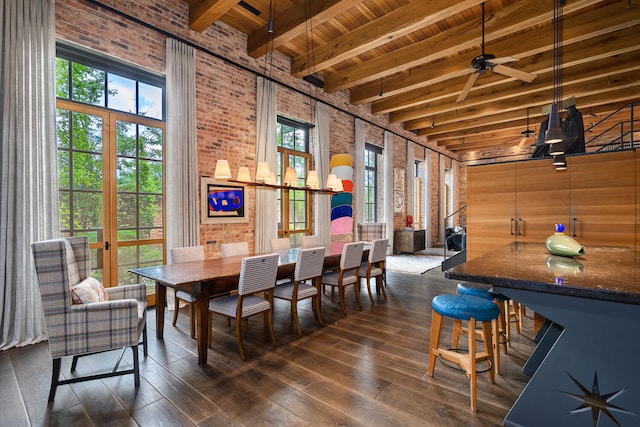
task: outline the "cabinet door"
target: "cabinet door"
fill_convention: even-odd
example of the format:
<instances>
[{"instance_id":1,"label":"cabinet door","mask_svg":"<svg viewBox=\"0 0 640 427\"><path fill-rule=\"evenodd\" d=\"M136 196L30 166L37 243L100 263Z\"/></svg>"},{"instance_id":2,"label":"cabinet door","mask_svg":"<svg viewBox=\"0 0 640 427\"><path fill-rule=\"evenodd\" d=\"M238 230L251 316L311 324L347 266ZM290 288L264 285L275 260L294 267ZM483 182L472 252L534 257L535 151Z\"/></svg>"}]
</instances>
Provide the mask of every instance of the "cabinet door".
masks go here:
<instances>
[{"instance_id":1,"label":"cabinet door","mask_svg":"<svg viewBox=\"0 0 640 427\"><path fill-rule=\"evenodd\" d=\"M636 197L636 167L635 153L631 151L569 157L567 165L570 175L570 208L571 223L567 232L588 249L588 245L604 245L625 246L635 249Z\"/></svg>"},{"instance_id":2,"label":"cabinet door","mask_svg":"<svg viewBox=\"0 0 640 427\"><path fill-rule=\"evenodd\" d=\"M515 235L516 222L515 213L515 163L504 163L503 164L487 165L475 167L468 167L467 182L467 259L471 259L514 241Z\"/></svg>"},{"instance_id":3,"label":"cabinet door","mask_svg":"<svg viewBox=\"0 0 640 427\"><path fill-rule=\"evenodd\" d=\"M544 242L555 230L555 224L560 223L569 228L569 171L556 171L550 158L516 163L516 240L526 242Z\"/></svg>"}]
</instances>

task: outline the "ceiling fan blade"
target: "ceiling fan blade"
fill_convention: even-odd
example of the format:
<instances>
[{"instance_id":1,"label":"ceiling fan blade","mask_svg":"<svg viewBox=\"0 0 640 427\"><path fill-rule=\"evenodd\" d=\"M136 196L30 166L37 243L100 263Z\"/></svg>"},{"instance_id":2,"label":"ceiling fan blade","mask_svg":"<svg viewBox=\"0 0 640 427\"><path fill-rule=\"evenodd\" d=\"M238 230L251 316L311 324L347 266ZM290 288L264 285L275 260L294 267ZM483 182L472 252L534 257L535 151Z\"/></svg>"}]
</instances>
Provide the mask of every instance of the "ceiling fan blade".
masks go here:
<instances>
[{"instance_id":1,"label":"ceiling fan blade","mask_svg":"<svg viewBox=\"0 0 640 427\"><path fill-rule=\"evenodd\" d=\"M480 73L476 72L475 72L470 75L470 76L465 85L462 91L458 97L456 101L456 102L460 103L465 101L471 89L475 84L479 77Z\"/></svg>"},{"instance_id":2,"label":"ceiling fan blade","mask_svg":"<svg viewBox=\"0 0 640 427\"><path fill-rule=\"evenodd\" d=\"M526 72L509 67L502 65L493 65L492 70L497 73L509 77L511 77L530 83L537 77L537 75Z\"/></svg>"},{"instance_id":3,"label":"ceiling fan blade","mask_svg":"<svg viewBox=\"0 0 640 427\"><path fill-rule=\"evenodd\" d=\"M503 57L491 59L490 62L495 65L496 65L502 64L510 62L515 62L519 61L519 59L514 57L506 56L508 57Z\"/></svg>"}]
</instances>

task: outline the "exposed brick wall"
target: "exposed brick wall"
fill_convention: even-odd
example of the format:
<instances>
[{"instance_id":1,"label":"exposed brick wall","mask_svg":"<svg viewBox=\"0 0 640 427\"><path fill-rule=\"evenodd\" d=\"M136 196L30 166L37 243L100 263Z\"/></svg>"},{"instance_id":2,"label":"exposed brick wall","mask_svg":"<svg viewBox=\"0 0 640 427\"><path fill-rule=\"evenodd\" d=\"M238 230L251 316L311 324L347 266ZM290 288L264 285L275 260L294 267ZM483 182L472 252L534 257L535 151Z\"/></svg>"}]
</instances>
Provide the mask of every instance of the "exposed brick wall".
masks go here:
<instances>
[{"instance_id":1,"label":"exposed brick wall","mask_svg":"<svg viewBox=\"0 0 640 427\"><path fill-rule=\"evenodd\" d=\"M406 138L415 141L435 151L443 151L437 145L402 129L401 124L389 124L387 116L372 116L369 104L356 106L349 105L349 93L345 91L327 94L302 80L291 77L289 71L289 59L276 52L271 57L254 59L246 55L246 36L221 23L216 23L201 33L188 29L188 4L181 0L102 0L102 3L120 12L148 23L161 30L193 43L208 51L241 65L244 69L200 50L196 52L197 133L200 176L212 176L216 159L228 158L234 174L241 165L255 167L255 155L256 73L265 74L282 83L277 89L278 112L306 122L314 122L316 102L295 90L301 91L330 105L330 154L354 152L354 117L366 119L366 141L382 147L384 129L394 132L394 167L406 168ZM105 9L82 0L57 0L56 5L56 34L58 39L69 41L155 72L165 73L165 35ZM248 224L221 224L201 226L201 242L216 241L215 245L205 245L208 257L219 256L219 242L247 240L253 248L255 216L254 203L255 194L250 189L250 214ZM431 172L431 217L437 212L439 194L438 167L432 164L429 168ZM406 212L394 215L394 228L403 228ZM415 158L424 158L419 149ZM437 153L430 158L437 162ZM392 170L386 178L393 179ZM437 226L438 222L432 220L432 225ZM343 236L346 241L353 236Z\"/></svg>"}]
</instances>

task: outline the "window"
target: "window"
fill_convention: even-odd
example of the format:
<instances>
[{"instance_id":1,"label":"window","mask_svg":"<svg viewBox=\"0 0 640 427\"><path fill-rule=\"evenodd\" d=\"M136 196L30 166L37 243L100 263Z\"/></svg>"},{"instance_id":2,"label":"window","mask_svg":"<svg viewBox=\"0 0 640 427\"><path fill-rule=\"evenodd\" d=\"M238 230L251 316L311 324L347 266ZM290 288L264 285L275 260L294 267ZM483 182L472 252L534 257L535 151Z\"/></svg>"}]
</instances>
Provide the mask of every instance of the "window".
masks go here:
<instances>
[{"instance_id":1,"label":"window","mask_svg":"<svg viewBox=\"0 0 640 427\"><path fill-rule=\"evenodd\" d=\"M300 122L279 116L277 122L277 140L277 180L280 185L283 181L284 173L288 167L295 167L298 179L298 187L305 187L307 171L311 169L312 157L309 151L309 130L313 125ZM287 189L281 189L276 191L279 208L278 227L278 237L290 237L293 244L301 244L302 235L311 234L311 204L308 192L303 190Z\"/></svg>"},{"instance_id":2,"label":"window","mask_svg":"<svg viewBox=\"0 0 640 427\"><path fill-rule=\"evenodd\" d=\"M365 144L364 179L365 190L364 195L364 222L378 222L378 181L377 177L378 171L378 164L379 156L382 152L381 148L370 144Z\"/></svg>"},{"instance_id":3,"label":"window","mask_svg":"<svg viewBox=\"0 0 640 427\"><path fill-rule=\"evenodd\" d=\"M61 233L65 236L85 235L89 237L91 257L92 275L110 286L140 282L137 277L128 272L129 268L164 264L164 142L165 135L164 110L164 78L118 63L114 63L103 57L58 43L56 62L56 118L57 134ZM154 283L148 282L147 294L154 294Z\"/></svg>"}]
</instances>

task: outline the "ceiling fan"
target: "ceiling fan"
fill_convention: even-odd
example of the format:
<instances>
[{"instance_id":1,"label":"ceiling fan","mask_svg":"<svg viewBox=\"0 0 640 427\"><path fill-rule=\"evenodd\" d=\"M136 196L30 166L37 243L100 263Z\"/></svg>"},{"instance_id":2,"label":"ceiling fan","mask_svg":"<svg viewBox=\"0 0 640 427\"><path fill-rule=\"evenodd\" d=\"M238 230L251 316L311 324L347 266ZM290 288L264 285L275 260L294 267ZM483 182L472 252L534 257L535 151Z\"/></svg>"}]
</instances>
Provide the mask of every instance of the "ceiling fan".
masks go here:
<instances>
[{"instance_id":1,"label":"ceiling fan","mask_svg":"<svg viewBox=\"0 0 640 427\"><path fill-rule=\"evenodd\" d=\"M526 123L527 123L525 131L521 132L522 139L521 139L519 144L518 147L521 148L523 147L528 138L533 137L535 137L535 131L529 129L529 108L527 108L527 112Z\"/></svg>"},{"instance_id":2,"label":"ceiling fan","mask_svg":"<svg viewBox=\"0 0 640 427\"><path fill-rule=\"evenodd\" d=\"M456 102L460 103L465 101L471 89L482 74L489 70L508 77L512 77L529 83L533 81L537 76L533 74L502 65L504 63L517 61L520 59L513 57L508 57L496 58L494 54L485 53L485 27L484 29L485 16L484 1L482 4L482 54L474 58L471 63L471 67L472 73L469 78L462 91L458 97Z\"/></svg>"}]
</instances>

